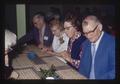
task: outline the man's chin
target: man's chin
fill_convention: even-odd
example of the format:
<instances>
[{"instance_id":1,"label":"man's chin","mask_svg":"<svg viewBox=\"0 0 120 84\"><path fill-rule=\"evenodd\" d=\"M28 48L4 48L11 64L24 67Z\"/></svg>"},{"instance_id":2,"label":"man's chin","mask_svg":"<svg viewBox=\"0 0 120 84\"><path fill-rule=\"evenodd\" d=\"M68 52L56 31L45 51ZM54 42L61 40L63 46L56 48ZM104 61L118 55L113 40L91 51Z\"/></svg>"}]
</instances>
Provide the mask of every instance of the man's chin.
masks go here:
<instances>
[{"instance_id":1,"label":"man's chin","mask_svg":"<svg viewBox=\"0 0 120 84\"><path fill-rule=\"evenodd\" d=\"M93 40L88 40L92 43L95 43L97 41Z\"/></svg>"}]
</instances>

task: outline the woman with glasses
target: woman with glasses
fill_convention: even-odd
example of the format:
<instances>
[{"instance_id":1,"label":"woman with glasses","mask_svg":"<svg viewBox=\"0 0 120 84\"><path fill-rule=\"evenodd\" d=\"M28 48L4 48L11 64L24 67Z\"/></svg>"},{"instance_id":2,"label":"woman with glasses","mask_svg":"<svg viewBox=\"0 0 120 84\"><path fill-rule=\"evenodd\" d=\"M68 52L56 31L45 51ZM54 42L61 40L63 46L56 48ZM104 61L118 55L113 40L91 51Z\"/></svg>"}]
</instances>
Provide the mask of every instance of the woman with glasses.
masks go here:
<instances>
[{"instance_id":1,"label":"woman with glasses","mask_svg":"<svg viewBox=\"0 0 120 84\"><path fill-rule=\"evenodd\" d=\"M65 32L70 39L69 41L68 48L67 50L61 53L62 57L66 60L69 62L67 63L70 63L74 68L78 70L80 62L81 52L82 54L82 48L81 44L85 41L86 38L81 34L80 27L80 22L77 18L76 15L75 15L71 13L69 14L65 17L64 24Z\"/></svg>"}]
</instances>

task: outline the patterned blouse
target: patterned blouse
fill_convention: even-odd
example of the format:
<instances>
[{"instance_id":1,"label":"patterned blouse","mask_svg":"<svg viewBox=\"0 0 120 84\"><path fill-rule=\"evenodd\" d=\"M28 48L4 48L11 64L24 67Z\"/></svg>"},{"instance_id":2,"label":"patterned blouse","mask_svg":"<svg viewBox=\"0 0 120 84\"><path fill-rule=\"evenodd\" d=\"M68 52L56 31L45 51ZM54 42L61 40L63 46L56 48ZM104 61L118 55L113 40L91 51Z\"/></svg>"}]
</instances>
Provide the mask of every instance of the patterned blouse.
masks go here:
<instances>
[{"instance_id":1,"label":"patterned blouse","mask_svg":"<svg viewBox=\"0 0 120 84\"><path fill-rule=\"evenodd\" d=\"M77 34L72 38L70 39L69 44L67 51L70 53L73 53L72 51L72 47L76 46L78 46L80 49L79 53L77 57L77 59L71 58L72 60L71 59L72 63L72 66L76 68L78 71L79 68L80 60L82 52L82 48L81 45L78 45L76 44L73 46L73 43L79 39L80 38L84 38L80 40L82 40L82 43L85 39L85 37L81 37L83 36L79 33ZM76 53L78 52L74 52L74 55ZM72 55L73 54L71 54L71 55Z\"/></svg>"}]
</instances>

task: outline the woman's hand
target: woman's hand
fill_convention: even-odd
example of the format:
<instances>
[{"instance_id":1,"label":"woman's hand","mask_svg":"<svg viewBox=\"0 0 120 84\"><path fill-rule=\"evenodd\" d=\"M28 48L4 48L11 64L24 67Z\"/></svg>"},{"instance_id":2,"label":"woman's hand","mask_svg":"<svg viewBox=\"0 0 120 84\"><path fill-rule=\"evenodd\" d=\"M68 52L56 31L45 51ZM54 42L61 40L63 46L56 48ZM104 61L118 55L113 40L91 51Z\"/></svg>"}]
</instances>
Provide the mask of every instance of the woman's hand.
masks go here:
<instances>
[{"instance_id":1,"label":"woman's hand","mask_svg":"<svg viewBox=\"0 0 120 84\"><path fill-rule=\"evenodd\" d=\"M59 54L66 60L70 62L71 62L71 58L70 54L66 51L64 51Z\"/></svg>"}]
</instances>

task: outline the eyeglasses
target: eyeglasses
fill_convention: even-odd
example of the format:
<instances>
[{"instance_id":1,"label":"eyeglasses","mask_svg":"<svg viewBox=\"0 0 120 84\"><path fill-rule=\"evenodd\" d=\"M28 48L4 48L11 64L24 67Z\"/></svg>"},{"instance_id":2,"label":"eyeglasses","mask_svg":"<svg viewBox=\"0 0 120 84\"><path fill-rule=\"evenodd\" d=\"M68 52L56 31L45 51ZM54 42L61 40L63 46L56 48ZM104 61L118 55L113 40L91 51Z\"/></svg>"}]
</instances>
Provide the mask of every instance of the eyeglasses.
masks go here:
<instances>
[{"instance_id":1,"label":"eyeglasses","mask_svg":"<svg viewBox=\"0 0 120 84\"><path fill-rule=\"evenodd\" d=\"M68 30L72 27L74 26L70 26L65 28L64 29Z\"/></svg>"},{"instance_id":2,"label":"eyeglasses","mask_svg":"<svg viewBox=\"0 0 120 84\"><path fill-rule=\"evenodd\" d=\"M85 35L87 35L91 33L95 32L96 28L97 30L98 25L91 31L82 33Z\"/></svg>"}]
</instances>

